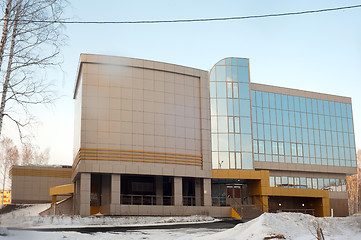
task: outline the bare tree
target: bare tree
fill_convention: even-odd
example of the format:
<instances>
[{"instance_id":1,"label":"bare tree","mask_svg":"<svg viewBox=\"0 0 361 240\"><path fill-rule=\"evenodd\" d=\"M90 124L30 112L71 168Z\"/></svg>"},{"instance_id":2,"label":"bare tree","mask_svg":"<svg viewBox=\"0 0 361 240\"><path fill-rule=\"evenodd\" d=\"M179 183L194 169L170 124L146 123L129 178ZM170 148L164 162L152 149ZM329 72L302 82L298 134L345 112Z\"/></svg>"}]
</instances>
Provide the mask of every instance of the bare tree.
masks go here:
<instances>
[{"instance_id":1,"label":"bare tree","mask_svg":"<svg viewBox=\"0 0 361 240\"><path fill-rule=\"evenodd\" d=\"M1 149L0 153L1 161L0 171L1 170L2 187L1 204L3 203L4 192L6 188L10 183L10 181L8 182L5 180L9 179L9 171L12 166L17 164L19 160L19 152L16 146L11 139L8 138L4 138L0 143Z\"/></svg>"},{"instance_id":2,"label":"bare tree","mask_svg":"<svg viewBox=\"0 0 361 240\"><path fill-rule=\"evenodd\" d=\"M48 164L49 158L49 150L48 148L46 149L42 152L38 146L33 145L29 143L25 143L27 144L23 144L21 156L22 160L22 165L33 165L31 164L38 165L44 165Z\"/></svg>"},{"instance_id":3,"label":"bare tree","mask_svg":"<svg viewBox=\"0 0 361 240\"><path fill-rule=\"evenodd\" d=\"M60 63L59 54L60 48L64 43L65 36L62 33L62 25L58 23L61 19L66 0L7 0L5 6L3 6L3 28L0 45L0 78L2 82L2 87L0 109L0 137L5 116L16 124L21 140L23 136L22 129L34 121L29 106L42 103L51 103L54 99L54 94L50 87L52 86L51 82L46 79L45 75L47 67L51 66L55 66Z\"/></svg>"}]
</instances>

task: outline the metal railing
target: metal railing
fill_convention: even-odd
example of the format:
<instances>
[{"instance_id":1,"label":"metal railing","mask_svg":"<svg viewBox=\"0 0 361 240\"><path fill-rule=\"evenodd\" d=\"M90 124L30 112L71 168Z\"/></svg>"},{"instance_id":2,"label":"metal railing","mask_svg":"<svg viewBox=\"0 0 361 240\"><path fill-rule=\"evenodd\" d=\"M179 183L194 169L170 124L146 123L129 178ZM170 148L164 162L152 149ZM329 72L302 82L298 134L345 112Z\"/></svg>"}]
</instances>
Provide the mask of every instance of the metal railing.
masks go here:
<instances>
[{"instance_id":1,"label":"metal railing","mask_svg":"<svg viewBox=\"0 0 361 240\"><path fill-rule=\"evenodd\" d=\"M315 215L315 209L270 209L269 212L271 213L288 212L302 213L306 214Z\"/></svg>"},{"instance_id":2,"label":"metal railing","mask_svg":"<svg viewBox=\"0 0 361 240\"><path fill-rule=\"evenodd\" d=\"M125 194L121 194L120 197L120 204L129 205L173 205L173 197L171 196L166 196L146 195L137 195Z\"/></svg>"},{"instance_id":3,"label":"metal railing","mask_svg":"<svg viewBox=\"0 0 361 240\"><path fill-rule=\"evenodd\" d=\"M230 204L227 200L226 196L222 197L212 197L212 205L215 206L230 206Z\"/></svg>"}]
</instances>

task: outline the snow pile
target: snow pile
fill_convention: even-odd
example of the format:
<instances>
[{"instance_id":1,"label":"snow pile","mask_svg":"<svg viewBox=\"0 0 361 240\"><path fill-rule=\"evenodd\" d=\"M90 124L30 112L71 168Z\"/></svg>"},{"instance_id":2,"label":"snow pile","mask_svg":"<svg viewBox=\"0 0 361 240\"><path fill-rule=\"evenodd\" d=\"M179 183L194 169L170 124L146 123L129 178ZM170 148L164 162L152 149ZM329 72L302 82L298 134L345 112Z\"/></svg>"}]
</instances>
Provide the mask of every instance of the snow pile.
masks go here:
<instances>
[{"instance_id":1,"label":"snow pile","mask_svg":"<svg viewBox=\"0 0 361 240\"><path fill-rule=\"evenodd\" d=\"M8 236L8 230L5 228L0 226L0 236Z\"/></svg>"},{"instance_id":2,"label":"snow pile","mask_svg":"<svg viewBox=\"0 0 361 240\"><path fill-rule=\"evenodd\" d=\"M361 239L361 216L353 216L342 218L317 218L310 215L298 213L264 213L259 217L246 223L240 224L231 229L209 236L198 238L200 240L234 240L238 239L251 240L276 239L283 239L304 240L315 239L316 233L315 225L319 225L323 232L326 239L342 240L347 239Z\"/></svg>"},{"instance_id":3,"label":"snow pile","mask_svg":"<svg viewBox=\"0 0 361 240\"><path fill-rule=\"evenodd\" d=\"M134 216L128 217L117 217L97 215L88 217L72 216L39 216L38 213L46 209L50 204L39 204L37 205L29 205L28 207L19 209L12 212L0 215L0 222L1 226L23 228L52 228L55 226L58 228L81 227L92 226L122 226L149 225L189 223L212 222L217 220L211 217L207 216L172 217L138 217Z\"/></svg>"}]
</instances>

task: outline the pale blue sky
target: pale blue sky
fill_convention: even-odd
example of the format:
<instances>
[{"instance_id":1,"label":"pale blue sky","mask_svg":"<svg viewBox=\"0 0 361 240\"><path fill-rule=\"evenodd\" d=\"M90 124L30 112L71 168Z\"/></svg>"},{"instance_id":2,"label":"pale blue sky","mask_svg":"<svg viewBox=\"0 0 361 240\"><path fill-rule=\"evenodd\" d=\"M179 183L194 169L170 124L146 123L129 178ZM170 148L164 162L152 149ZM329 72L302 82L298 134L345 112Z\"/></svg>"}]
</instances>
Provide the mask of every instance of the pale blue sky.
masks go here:
<instances>
[{"instance_id":1,"label":"pale blue sky","mask_svg":"<svg viewBox=\"0 0 361 240\"><path fill-rule=\"evenodd\" d=\"M357 147L361 148L361 30L361 8L349 10L296 16L216 22L134 25L67 25L65 30L69 38L68 44L62 51L64 62L62 66L64 73L50 72L48 76L58 82L59 94L64 95L51 109L37 109L38 117L43 123L34 129L37 136L36 140L42 148L51 147L51 163L72 164L73 118L73 107L72 92L80 53L89 53L113 55L156 60L208 70L220 59L231 56L250 58L250 81L260 83L338 95L352 97L355 130ZM66 13L72 20L93 21L121 21L224 17L254 15L318 9L360 4L360 1L342 1L338 0L308 1L271 0L243 1L118 1L114 0L94 1L71 1L72 6L66 9Z\"/></svg>"}]
</instances>

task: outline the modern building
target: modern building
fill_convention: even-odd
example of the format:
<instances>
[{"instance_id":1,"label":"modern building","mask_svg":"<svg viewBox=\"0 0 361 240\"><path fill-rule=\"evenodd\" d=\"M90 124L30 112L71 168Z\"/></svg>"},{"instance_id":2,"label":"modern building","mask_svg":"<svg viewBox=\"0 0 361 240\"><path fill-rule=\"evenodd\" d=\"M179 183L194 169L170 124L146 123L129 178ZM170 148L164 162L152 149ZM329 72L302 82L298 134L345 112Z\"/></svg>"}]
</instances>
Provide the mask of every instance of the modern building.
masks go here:
<instances>
[{"instance_id":1,"label":"modern building","mask_svg":"<svg viewBox=\"0 0 361 240\"><path fill-rule=\"evenodd\" d=\"M252 83L250 79L249 59L240 58L226 58L214 65L210 72L166 63L137 59L87 54L81 54L74 92L75 107L74 160L72 168L71 185L50 188L53 204L60 211L61 205L55 205L58 195L73 194L73 208L69 207L68 199L66 209L73 209L71 213L86 216L99 212L110 215L182 215L203 214L218 217L235 217L252 218L263 212L295 211L308 213L318 216L329 216L332 208L334 216L344 216L348 214L346 186L346 176L356 172L356 159L351 102L351 98Z\"/></svg>"}]
</instances>

